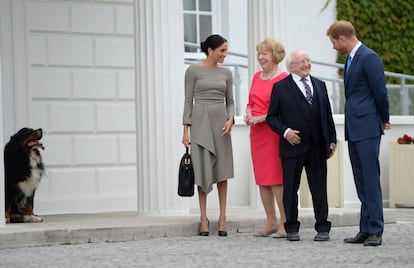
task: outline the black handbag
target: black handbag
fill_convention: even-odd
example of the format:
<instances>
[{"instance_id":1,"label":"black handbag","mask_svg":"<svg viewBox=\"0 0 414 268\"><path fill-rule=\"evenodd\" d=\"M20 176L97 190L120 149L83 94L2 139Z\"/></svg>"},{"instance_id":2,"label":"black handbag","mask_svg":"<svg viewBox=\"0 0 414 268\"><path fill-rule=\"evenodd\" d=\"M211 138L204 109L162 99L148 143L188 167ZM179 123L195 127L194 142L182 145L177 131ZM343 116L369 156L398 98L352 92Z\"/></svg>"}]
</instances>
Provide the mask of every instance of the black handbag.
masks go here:
<instances>
[{"instance_id":1,"label":"black handbag","mask_svg":"<svg viewBox=\"0 0 414 268\"><path fill-rule=\"evenodd\" d=\"M190 148L186 147L186 151L184 155L182 157L180 162L178 180L178 195L184 197L190 197L194 195L194 172L190 154L189 153L189 149Z\"/></svg>"}]
</instances>

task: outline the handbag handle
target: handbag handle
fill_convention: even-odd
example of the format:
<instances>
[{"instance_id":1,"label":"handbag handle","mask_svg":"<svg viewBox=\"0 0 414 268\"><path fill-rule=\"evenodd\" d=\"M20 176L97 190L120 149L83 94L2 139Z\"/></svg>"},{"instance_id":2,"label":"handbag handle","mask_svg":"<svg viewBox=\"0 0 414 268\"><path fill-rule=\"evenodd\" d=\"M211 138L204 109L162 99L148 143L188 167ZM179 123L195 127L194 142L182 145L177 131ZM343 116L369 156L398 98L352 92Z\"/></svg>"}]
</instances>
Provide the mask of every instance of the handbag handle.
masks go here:
<instances>
[{"instance_id":1,"label":"handbag handle","mask_svg":"<svg viewBox=\"0 0 414 268\"><path fill-rule=\"evenodd\" d=\"M186 154L189 154L189 146L186 146Z\"/></svg>"}]
</instances>

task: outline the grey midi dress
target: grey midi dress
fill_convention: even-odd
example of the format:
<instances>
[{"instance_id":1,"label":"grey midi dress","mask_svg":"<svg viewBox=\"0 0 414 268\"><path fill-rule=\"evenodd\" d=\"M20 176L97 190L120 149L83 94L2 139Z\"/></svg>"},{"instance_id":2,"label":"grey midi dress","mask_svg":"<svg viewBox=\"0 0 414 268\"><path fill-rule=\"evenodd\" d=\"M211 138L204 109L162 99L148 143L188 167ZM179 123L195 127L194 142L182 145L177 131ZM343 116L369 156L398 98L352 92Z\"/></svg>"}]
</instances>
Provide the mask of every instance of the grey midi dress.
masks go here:
<instances>
[{"instance_id":1,"label":"grey midi dress","mask_svg":"<svg viewBox=\"0 0 414 268\"><path fill-rule=\"evenodd\" d=\"M185 98L183 120L183 125L190 125L191 149L191 155L195 176L195 184L199 186L203 192L208 193L212 190L212 185L218 182L234 177L233 157L231 135L222 136L223 128L225 123L234 113L233 85L232 74L229 69L222 67L213 67L207 66L193 65L187 68L185 75Z\"/></svg>"}]
</instances>

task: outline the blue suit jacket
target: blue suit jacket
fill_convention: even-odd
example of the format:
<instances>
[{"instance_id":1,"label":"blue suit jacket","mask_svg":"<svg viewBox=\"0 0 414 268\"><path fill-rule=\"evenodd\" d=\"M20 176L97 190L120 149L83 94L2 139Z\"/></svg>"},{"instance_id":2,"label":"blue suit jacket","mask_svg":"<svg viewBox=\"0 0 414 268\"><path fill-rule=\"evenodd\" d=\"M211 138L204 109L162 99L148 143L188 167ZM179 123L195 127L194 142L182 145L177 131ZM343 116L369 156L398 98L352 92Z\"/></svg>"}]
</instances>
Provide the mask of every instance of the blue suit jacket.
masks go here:
<instances>
[{"instance_id":1,"label":"blue suit jacket","mask_svg":"<svg viewBox=\"0 0 414 268\"><path fill-rule=\"evenodd\" d=\"M271 100L266 120L272 129L281 136L280 141L280 146L279 151L280 157L293 157L301 155L307 152L310 147L309 138L310 140L310 132L308 118L305 114L309 113L303 108L304 96L294 81L291 74L282 80L274 84L271 96ZM325 148L326 155L328 156L330 147L330 143L337 143L336 132L325 82L311 76L311 80L314 91L317 91L320 115L320 119L322 130L323 141ZM299 131L303 142L297 145L293 146L282 136L288 127Z\"/></svg>"},{"instance_id":2,"label":"blue suit jacket","mask_svg":"<svg viewBox=\"0 0 414 268\"><path fill-rule=\"evenodd\" d=\"M383 64L380 58L374 51L362 44L358 49L352 60L348 73L345 73L344 79L346 104L345 105L345 140L358 141L381 136L384 132L382 124L389 121L389 105ZM345 71L347 67L345 64Z\"/></svg>"}]
</instances>

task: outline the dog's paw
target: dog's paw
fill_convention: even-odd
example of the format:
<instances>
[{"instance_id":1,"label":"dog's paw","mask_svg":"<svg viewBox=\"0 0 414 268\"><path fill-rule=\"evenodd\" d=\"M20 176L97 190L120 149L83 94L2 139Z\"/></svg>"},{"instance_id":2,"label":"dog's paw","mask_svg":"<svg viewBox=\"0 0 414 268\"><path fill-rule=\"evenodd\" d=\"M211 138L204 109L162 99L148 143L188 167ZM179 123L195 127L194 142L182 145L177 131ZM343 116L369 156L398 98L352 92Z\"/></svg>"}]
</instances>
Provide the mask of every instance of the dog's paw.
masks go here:
<instances>
[{"instance_id":1,"label":"dog's paw","mask_svg":"<svg viewBox=\"0 0 414 268\"><path fill-rule=\"evenodd\" d=\"M43 218L35 215L24 215L24 222L27 223L36 223L43 222Z\"/></svg>"},{"instance_id":2,"label":"dog's paw","mask_svg":"<svg viewBox=\"0 0 414 268\"><path fill-rule=\"evenodd\" d=\"M24 221L24 217L22 215L18 214L11 214L9 223L23 223Z\"/></svg>"}]
</instances>

